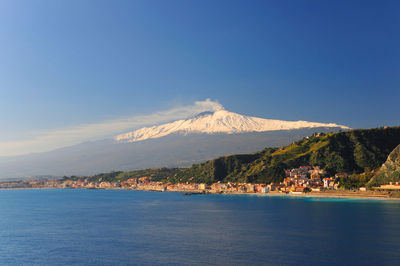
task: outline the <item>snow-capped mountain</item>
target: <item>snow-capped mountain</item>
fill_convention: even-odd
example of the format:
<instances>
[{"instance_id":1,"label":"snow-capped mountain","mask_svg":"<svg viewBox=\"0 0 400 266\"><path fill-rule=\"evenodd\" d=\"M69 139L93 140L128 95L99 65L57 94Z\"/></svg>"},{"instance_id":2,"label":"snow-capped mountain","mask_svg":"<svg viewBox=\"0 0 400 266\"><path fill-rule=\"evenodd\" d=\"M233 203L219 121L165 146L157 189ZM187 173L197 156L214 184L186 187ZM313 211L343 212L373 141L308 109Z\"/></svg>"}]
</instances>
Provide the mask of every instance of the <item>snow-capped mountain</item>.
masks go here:
<instances>
[{"instance_id":1,"label":"snow-capped mountain","mask_svg":"<svg viewBox=\"0 0 400 266\"><path fill-rule=\"evenodd\" d=\"M134 131L119 135L114 138L117 142L136 142L145 140L158 138L177 133L185 135L192 133L200 133L211 134L220 133L231 134L238 133L261 132L283 130L294 130L306 128L333 128L350 129L349 127L332 123L322 123L302 121L285 121L246 116L224 110L220 110L215 112L207 112L200 114L193 118L185 120L180 120L173 122L151 127L145 127Z\"/></svg>"},{"instance_id":2,"label":"snow-capped mountain","mask_svg":"<svg viewBox=\"0 0 400 266\"><path fill-rule=\"evenodd\" d=\"M266 119L245 116L223 110L218 111L202 113L190 119L177 121L153 127L144 128L109 139L87 142L46 152L10 157L0 157L0 179L5 177L11 178L50 175L54 176L75 175L90 175L103 172L122 170L133 170L158 167L174 167L189 166L196 163L230 154L246 154L256 152L268 147L278 147L286 145L317 132L333 132L350 128L340 125L300 121L292 122Z\"/></svg>"}]
</instances>

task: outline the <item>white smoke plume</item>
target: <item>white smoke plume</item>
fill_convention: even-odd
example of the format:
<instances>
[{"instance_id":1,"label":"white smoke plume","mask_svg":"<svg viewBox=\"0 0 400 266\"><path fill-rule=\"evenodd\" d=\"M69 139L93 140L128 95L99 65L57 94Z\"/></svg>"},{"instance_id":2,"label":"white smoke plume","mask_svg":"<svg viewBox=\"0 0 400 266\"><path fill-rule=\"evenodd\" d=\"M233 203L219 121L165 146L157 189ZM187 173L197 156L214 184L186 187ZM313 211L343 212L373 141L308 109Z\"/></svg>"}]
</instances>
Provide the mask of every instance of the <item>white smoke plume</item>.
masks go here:
<instances>
[{"instance_id":1,"label":"white smoke plume","mask_svg":"<svg viewBox=\"0 0 400 266\"><path fill-rule=\"evenodd\" d=\"M217 101L207 99L203 101L197 101L190 105L174 107L170 109L149 114L138 115L106 121L99 123L87 124L79 125L75 127L61 129L57 129L44 132L34 133L35 137L13 141L0 141L0 156L11 156L31 153L34 152L43 152L80 143L86 141L103 139L125 131L135 129L146 126L153 125L174 120L184 119L206 111L217 111L225 108Z\"/></svg>"}]
</instances>

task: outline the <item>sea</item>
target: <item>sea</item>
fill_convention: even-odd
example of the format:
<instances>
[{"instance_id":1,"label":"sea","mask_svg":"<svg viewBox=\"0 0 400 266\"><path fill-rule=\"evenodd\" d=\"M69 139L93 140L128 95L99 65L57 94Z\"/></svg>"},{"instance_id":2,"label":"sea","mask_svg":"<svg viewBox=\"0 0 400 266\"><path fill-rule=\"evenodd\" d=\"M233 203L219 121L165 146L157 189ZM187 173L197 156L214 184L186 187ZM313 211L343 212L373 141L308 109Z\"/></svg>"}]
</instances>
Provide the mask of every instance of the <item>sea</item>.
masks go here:
<instances>
[{"instance_id":1,"label":"sea","mask_svg":"<svg viewBox=\"0 0 400 266\"><path fill-rule=\"evenodd\" d=\"M378 200L308 198L283 196L227 195L184 195L178 192L152 192L125 190L45 189L18 189L14 190L0 190L0 265L400 265L400 201Z\"/></svg>"}]
</instances>

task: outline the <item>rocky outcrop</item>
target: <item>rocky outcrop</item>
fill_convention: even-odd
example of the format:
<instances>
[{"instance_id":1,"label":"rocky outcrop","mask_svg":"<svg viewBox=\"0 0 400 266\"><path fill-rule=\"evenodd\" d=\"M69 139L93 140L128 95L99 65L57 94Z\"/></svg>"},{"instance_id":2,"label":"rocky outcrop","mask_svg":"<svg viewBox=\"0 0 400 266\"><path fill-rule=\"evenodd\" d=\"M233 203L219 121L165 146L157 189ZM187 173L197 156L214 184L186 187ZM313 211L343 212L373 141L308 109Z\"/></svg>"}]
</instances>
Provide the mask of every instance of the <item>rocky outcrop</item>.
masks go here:
<instances>
[{"instance_id":1,"label":"rocky outcrop","mask_svg":"<svg viewBox=\"0 0 400 266\"><path fill-rule=\"evenodd\" d=\"M390 182L396 182L400 181L400 145L398 145L389 155L387 160L386 161L382 166L377 174L370 180L369 184L376 186L382 185L383 184L387 184Z\"/></svg>"}]
</instances>

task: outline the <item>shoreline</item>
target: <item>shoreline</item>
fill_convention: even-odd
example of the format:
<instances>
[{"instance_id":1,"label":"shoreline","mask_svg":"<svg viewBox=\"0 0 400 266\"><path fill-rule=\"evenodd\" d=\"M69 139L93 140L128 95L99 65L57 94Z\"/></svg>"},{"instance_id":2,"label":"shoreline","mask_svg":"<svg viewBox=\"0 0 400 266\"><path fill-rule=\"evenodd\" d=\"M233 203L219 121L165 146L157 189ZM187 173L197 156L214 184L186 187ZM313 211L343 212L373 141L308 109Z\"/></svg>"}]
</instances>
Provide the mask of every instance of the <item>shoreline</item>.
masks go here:
<instances>
[{"instance_id":1,"label":"shoreline","mask_svg":"<svg viewBox=\"0 0 400 266\"><path fill-rule=\"evenodd\" d=\"M131 190L136 191L159 192L169 192L190 193L194 194L187 194L188 196L193 195L193 196L206 195L229 195L270 196L276 197L277 196L289 197L310 198L327 198L350 199L363 199L386 200L391 200L400 201L400 197L390 197L390 195L386 193L376 193L372 191L365 192L341 191L335 191L315 192L303 193L299 194L285 193L277 191L271 191L267 193L257 193L235 192L222 192L208 191L186 190L168 190L166 191L145 189L109 188L64 188L44 187L40 188L0 188L0 190L17 190L28 189L33 190L50 189L73 190L77 189L98 190Z\"/></svg>"},{"instance_id":2,"label":"shoreline","mask_svg":"<svg viewBox=\"0 0 400 266\"><path fill-rule=\"evenodd\" d=\"M398 201L400 198L395 197L391 197L388 195L376 195L369 193L365 193L365 195L355 194L351 194L354 192L341 192L337 193L327 192L314 192L298 194L292 194L288 193L288 194L275 191L271 192L265 193L248 193L240 192L218 193L205 193L205 195L247 195L252 196L250 195L259 196L288 197L311 198L336 198L341 199L339 198L346 199L363 199L386 200L394 200ZM176 192L189 192L187 191L173 191Z\"/></svg>"},{"instance_id":3,"label":"shoreline","mask_svg":"<svg viewBox=\"0 0 400 266\"><path fill-rule=\"evenodd\" d=\"M350 194L353 192L341 192L337 193L327 192L328 193L320 192L314 192L298 194L289 194L281 193L277 192L279 193L265 193L270 195L271 196L279 196L296 197L323 198L354 199L364 199L385 200L400 200L400 198L392 197L388 195L379 195L369 194L365 193L364 195L362 194Z\"/></svg>"}]
</instances>

